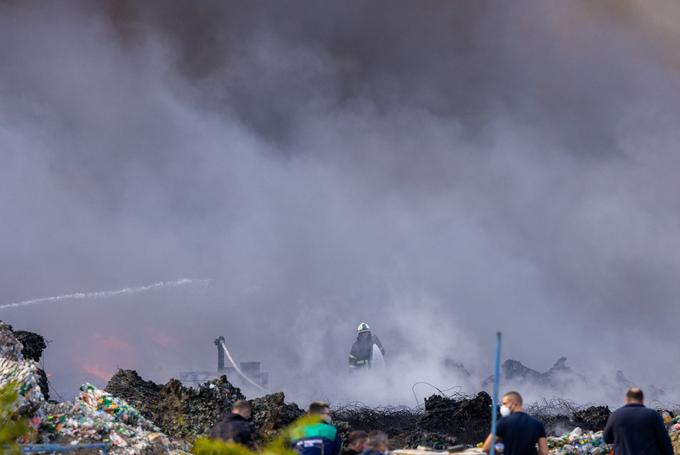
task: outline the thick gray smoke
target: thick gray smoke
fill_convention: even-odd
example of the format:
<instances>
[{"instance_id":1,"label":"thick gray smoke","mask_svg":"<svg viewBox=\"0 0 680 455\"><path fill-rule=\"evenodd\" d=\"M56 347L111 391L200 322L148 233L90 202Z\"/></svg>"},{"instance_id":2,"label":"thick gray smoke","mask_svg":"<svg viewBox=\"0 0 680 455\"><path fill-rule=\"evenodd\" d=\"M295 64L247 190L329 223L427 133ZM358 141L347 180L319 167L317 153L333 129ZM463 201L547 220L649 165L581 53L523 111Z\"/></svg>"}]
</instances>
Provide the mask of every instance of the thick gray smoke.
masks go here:
<instances>
[{"instance_id":1,"label":"thick gray smoke","mask_svg":"<svg viewBox=\"0 0 680 455\"><path fill-rule=\"evenodd\" d=\"M466 385L471 392L491 371L493 333L500 328L505 334L504 354L543 371L564 354L575 369L596 377L621 369L637 382L669 387L680 372L676 361L680 255L679 155L680 87L680 10L672 0L580 2L386 1L361 2L161 1L0 2L0 305L45 296L120 288L188 276L213 278L210 287L176 287L93 302L81 301L1 309L0 319L52 339L44 359L56 391L69 396L84 379L104 382L116 367L135 368L145 377L163 381L183 370L215 368L215 337L222 335L240 360L260 359L272 375L272 383L302 401L314 398L411 404L411 384L422 379L440 386ZM388 368L374 380L345 378L346 357L358 322L368 321L386 345ZM441 367L446 358L463 362L476 379L468 380ZM575 400L598 399L585 393Z\"/></svg>"}]
</instances>

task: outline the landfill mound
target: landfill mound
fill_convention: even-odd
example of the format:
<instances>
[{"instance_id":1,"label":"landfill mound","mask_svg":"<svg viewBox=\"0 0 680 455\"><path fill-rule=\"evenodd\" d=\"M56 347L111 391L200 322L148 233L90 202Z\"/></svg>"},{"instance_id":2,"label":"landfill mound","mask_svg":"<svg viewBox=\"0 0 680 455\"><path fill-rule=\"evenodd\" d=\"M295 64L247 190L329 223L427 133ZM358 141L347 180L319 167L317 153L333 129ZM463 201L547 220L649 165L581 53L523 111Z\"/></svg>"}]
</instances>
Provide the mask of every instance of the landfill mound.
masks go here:
<instances>
[{"instance_id":1,"label":"landfill mound","mask_svg":"<svg viewBox=\"0 0 680 455\"><path fill-rule=\"evenodd\" d=\"M162 433L154 424L143 417L135 408L124 401L90 384L84 384L73 402L56 403L48 402L41 389L41 381L45 374L38 365L44 344L43 338L25 331L19 336L27 343L25 347L13 330L11 326L0 321L0 387L12 383L18 386L18 400L15 411L16 417L26 417L29 421L31 432L22 442L41 443L59 443L70 444L103 442L111 444L111 452L115 454L155 454L179 452L180 444Z\"/></svg>"},{"instance_id":2,"label":"landfill mound","mask_svg":"<svg viewBox=\"0 0 680 455\"><path fill-rule=\"evenodd\" d=\"M137 408L144 417L152 421L164 432L176 438L192 441L198 436L207 433L232 405L237 400L245 398L239 389L230 384L225 376L205 383L196 388L185 387L176 379L172 379L163 386L143 379L133 370L125 370L119 369L111 378L105 388L106 391L125 400Z\"/></svg>"},{"instance_id":3,"label":"landfill mound","mask_svg":"<svg viewBox=\"0 0 680 455\"><path fill-rule=\"evenodd\" d=\"M31 374L35 379L40 389L44 400L49 400L49 392L48 379L45 371L37 365L41 358L43 350L47 347L43 337L35 333L24 331L14 331L11 325L4 324L0 330L0 357L15 361L21 359L35 362L36 367L31 369Z\"/></svg>"},{"instance_id":4,"label":"landfill mound","mask_svg":"<svg viewBox=\"0 0 680 455\"><path fill-rule=\"evenodd\" d=\"M224 375L201 385L197 388L184 387L177 379L172 379L164 386L142 379L135 371L119 369L113 376L105 388L109 392L124 399L138 409L143 416L152 421L164 432L176 438L192 441L199 436L209 433L211 429L225 414L237 400L245 399L239 388L233 386ZM286 403L284 394L279 392L250 400L253 411L253 421L258 431L258 439L262 441L269 440L281 430L289 425L304 413L295 403Z\"/></svg>"}]
</instances>

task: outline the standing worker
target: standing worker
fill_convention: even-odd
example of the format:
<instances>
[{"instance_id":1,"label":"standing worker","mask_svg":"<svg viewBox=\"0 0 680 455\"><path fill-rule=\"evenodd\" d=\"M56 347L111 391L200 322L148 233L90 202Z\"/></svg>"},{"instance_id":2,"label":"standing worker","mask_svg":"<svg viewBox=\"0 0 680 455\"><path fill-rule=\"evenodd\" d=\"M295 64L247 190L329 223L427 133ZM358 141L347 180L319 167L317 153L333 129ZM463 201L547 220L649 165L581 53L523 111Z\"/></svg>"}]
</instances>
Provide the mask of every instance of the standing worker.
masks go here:
<instances>
[{"instance_id":1,"label":"standing worker","mask_svg":"<svg viewBox=\"0 0 680 455\"><path fill-rule=\"evenodd\" d=\"M606 443L614 445L614 454L619 455L673 455L673 448L670 438L663 422L663 418L655 411L644 406L644 396L641 389L634 387L629 389L626 395L626 404L612 413L609 417L604 432L604 438Z\"/></svg>"},{"instance_id":2,"label":"standing worker","mask_svg":"<svg viewBox=\"0 0 680 455\"><path fill-rule=\"evenodd\" d=\"M223 420L216 425L212 430L210 436L214 438L241 444L252 449L255 447L254 437L255 429L250 420L252 412L250 404L244 400L238 400L233 404L231 412L226 415Z\"/></svg>"},{"instance_id":3,"label":"standing worker","mask_svg":"<svg viewBox=\"0 0 680 455\"><path fill-rule=\"evenodd\" d=\"M295 427L291 432L291 443L300 455L340 455L341 445L340 435L335 427L331 425L332 420L330 413L330 408L328 404L321 402L314 402L309 405L308 415L314 420L310 423Z\"/></svg>"},{"instance_id":4,"label":"standing worker","mask_svg":"<svg viewBox=\"0 0 680 455\"><path fill-rule=\"evenodd\" d=\"M349 365L351 369L364 368L370 368L374 359L373 357L374 345L378 348L382 356L386 355L384 349L378 337L372 334L371 330L368 324L362 321L357 328L357 340L353 343L349 357Z\"/></svg>"},{"instance_id":5,"label":"standing worker","mask_svg":"<svg viewBox=\"0 0 680 455\"><path fill-rule=\"evenodd\" d=\"M503 443L503 455L549 455L545 428L541 422L525 413L523 409L523 400L519 392L511 391L503 396L500 411L502 416L497 426L497 442ZM491 449L491 435L489 435L483 446L483 451L488 453Z\"/></svg>"}]
</instances>

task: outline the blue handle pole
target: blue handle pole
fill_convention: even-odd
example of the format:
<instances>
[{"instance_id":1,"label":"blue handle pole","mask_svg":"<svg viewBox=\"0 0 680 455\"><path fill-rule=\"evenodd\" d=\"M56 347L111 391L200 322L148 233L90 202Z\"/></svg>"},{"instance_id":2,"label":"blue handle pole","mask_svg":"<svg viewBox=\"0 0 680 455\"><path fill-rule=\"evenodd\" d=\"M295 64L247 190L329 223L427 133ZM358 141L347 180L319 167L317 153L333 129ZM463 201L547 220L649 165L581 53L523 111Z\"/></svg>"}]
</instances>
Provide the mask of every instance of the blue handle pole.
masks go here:
<instances>
[{"instance_id":1,"label":"blue handle pole","mask_svg":"<svg viewBox=\"0 0 680 455\"><path fill-rule=\"evenodd\" d=\"M495 362L495 368L492 400L491 442L489 453L491 454L495 454L495 446L497 422L497 413L498 399L500 376L500 363L501 341L501 332L497 332L496 336L497 338Z\"/></svg>"}]
</instances>

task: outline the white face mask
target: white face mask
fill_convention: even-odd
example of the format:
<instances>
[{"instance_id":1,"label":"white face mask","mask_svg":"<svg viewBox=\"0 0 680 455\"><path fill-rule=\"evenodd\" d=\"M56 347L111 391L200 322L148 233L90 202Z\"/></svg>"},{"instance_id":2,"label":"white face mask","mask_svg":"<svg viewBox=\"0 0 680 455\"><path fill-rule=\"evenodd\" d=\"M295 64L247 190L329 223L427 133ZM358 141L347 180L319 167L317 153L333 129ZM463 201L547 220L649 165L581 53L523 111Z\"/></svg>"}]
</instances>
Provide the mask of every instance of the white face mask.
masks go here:
<instances>
[{"instance_id":1,"label":"white face mask","mask_svg":"<svg viewBox=\"0 0 680 455\"><path fill-rule=\"evenodd\" d=\"M502 417L506 417L510 415L511 413L511 412L510 408L504 405L503 404L500 408L500 413Z\"/></svg>"}]
</instances>

